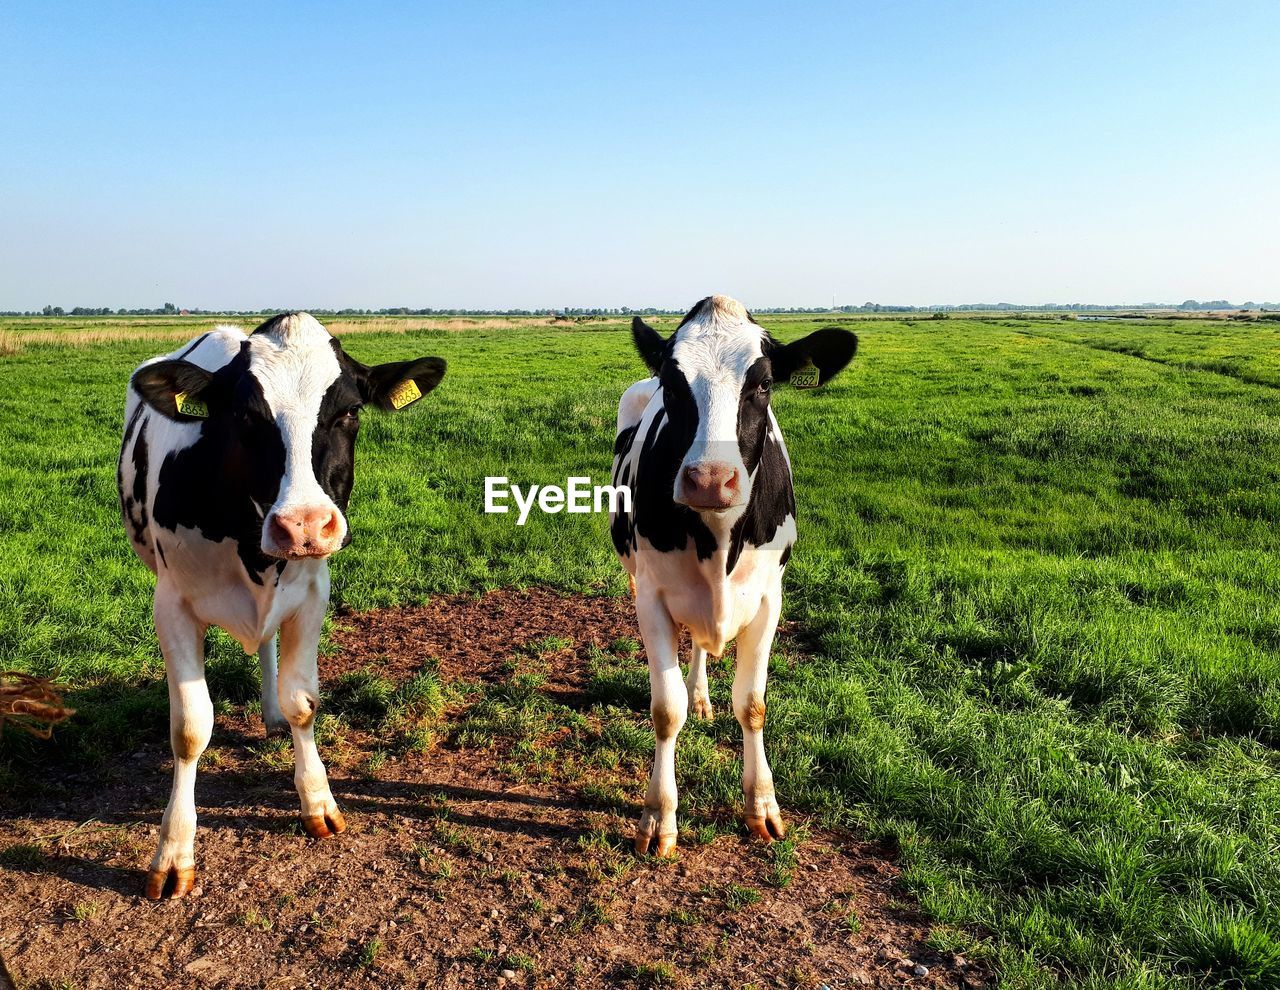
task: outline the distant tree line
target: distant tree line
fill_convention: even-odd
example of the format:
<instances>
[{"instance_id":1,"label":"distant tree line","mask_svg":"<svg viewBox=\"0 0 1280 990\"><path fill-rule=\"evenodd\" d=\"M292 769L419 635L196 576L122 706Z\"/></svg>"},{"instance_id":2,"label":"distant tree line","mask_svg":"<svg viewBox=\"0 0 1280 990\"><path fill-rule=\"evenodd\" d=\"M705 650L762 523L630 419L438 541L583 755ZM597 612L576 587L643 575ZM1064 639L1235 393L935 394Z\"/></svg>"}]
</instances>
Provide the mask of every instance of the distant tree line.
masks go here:
<instances>
[{"instance_id":1,"label":"distant tree line","mask_svg":"<svg viewBox=\"0 0 1280 990\"><path fill-rule=\"evenodd\" d=\"M981 303L916 306L866 302L859 306L821 307L757 307L752 312L767 314L818 314L836 312L850 314L884 313L895 314L970 312L1110 312L1152 310L1173 310L1189 312L1235 310L1280 310L1280 303L1247 301L1236 305L1225 300L1200 301L1188 299L1179 304L1149 302L1133 305L1104 305L1080 303L1049 303L1031 306L1008 303ZM598 318L637 315L648 316L679 315L685 309L654 307L635 308L623 307L566 307L559 309L492 309L387 307L379 309L357 308L329 309L319 308L311 310L314 314L329 316L412 316L435 317L532 316L554 316L568 318ZM121 308L77 306L67 310L60 306L47 305L40 311L0 311L0 316L46 317L157 316L189 315L202 316L250 316L280 312L285 309L233 310L179 309L174 303L167 302L157 308Z\"/></svg>"},{"instance_id":2,"label":"distant tree line","mask_svg":"<svg viewBox=\"0 0 1280 990\"><path fill-rule=\"evenodd\" d=\"M114 309L107 307L92 307L76 306L67 310L60 306L47 305L38 311L22 311L10 310L0 311L0 316L37 316L54 317L71 316L76 317L122 315L176 315L181 311L172 303L165 303L160 308Z\"/></svg>"}]
</instances>

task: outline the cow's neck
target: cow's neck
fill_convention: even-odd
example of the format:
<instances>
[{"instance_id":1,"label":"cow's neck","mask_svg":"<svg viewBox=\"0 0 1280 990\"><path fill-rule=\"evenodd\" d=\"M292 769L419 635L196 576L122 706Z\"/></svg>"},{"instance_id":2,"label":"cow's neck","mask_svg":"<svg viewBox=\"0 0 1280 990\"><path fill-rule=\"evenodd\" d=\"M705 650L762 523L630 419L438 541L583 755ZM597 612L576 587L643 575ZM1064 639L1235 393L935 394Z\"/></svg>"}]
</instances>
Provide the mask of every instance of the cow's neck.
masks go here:
<instances>
[{"instance_id":1,"label":"cow's neck","mask_svg":"<svg viewBox=\"0 0 1280 990\"><path fill-rule=\"evenodd\" d=\"M673 603L673 612L682 612L678 620L688 627L695 643L713 656L719 656L758 608L759 596L764 594L770 582L778 578L783 562L780 549L760 550L771 545L787 517L794 517L794 502L785 458L762 466L754 481L752 496L745 509L736 514L700 516L704 528L714 539L714 550L707 556L700 555L692 544L679 554L684 561L681 603Z\"/></svg>"},{"instance_id":2,"label":"cow's neck","mask_svg":"<svg viewBox=\"0 0 1280 990\"><path fill-rule=\"evenodd\" d=\"M737 568L744 552L771 544L786 518L795 516L795 506L790 465L781 441L781 433L771 424L768 429L760 461L753 478L751 498L744 512L733 524L728 538L729 549L725 571L731 575Z\"/></svg>"},{"instance_id":3,"label":"cow's neck","mask_svg":"<svg viewBox=\"0 0 1280 990\"><path fill-rule=\"evenodd\" d=\"M180 526L195 530L212 543L232 539L249 580L256 585L267 585L278 562L261 551L262 514L269 509L274 497L265 492L255 492L244 482L247 472L229 471L218 455L219 437L203 435L194 445L168 453L162 466L154 509L155 521L165 528L175 530Z\"/></svg>"}]
</instances>

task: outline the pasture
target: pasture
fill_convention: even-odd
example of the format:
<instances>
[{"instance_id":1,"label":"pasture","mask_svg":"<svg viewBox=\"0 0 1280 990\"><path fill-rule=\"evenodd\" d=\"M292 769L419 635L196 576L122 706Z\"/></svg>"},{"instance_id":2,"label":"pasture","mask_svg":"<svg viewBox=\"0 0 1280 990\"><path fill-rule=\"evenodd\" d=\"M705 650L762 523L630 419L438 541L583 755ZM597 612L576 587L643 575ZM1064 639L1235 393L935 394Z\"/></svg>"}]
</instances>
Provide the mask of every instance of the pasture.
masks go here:
<instances>
[{"instance_id":1,"label":"pasture","mask_svg":"<svg viewBox=\"0 0 1280 990\"><path fill-rule=\"evenodd\" d=\"M326 695L318 735L350 833L317 846L295 832L287 746L261 738L253 665L226 636L210 635L209 677L219 720L197 789L204 897L174 905L142 902L141 879L168 787L167 699L150 617L152 577L129 550L116 509L115 473L125 382L134 366L212 322L185 320L0 320L0 667L59 676L79 713L44 744L7 732L0 743L0 952L35 985L96 985L95 972L160 986L184 973L213 985L411 985L429 972L436 985L849 986L856 971L886 985L914 979L899 958L933 953L935 986L994 978L1000 987L1277 988L1280 978L1280 325L1173 321L839 320L862 338L857 360L832 386L773 399L793 460L800 520L769 686L766 740L782 806L798 835L767 852L740 841L739 734L728 703L730 659L712 666L713 722L689 721L678 748L682 855L676 865L636 860L625 850L652 756L645 665L627 623L626 583L599 515L483 515L483 477L561 484L572 474L608 481L617 396L642 374L623 321L322 319L364 363L437 353L450 363L443 385L410 412L364 420L350 514L354 543L333 560L333 612L320 666ZM831 320L760 316L787 341Z\"/></svg>"}]
</instances>

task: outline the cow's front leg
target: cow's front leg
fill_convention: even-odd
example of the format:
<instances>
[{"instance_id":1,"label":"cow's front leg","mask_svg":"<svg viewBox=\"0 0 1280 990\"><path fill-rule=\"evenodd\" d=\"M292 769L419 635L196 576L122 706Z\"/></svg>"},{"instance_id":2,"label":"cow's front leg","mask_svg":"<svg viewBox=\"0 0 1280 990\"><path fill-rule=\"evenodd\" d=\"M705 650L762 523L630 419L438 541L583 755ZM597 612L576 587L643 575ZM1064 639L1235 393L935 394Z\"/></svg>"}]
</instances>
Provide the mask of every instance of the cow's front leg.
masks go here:
<instances>
[{"instance_id":1,"label":"cow's front leg","mask_svg":"<svg viewBox=\"0 0 1280 990\"><path fill-rule=\"evenodd\" d=\"M690 700L691 708L695 716L701 719L710 719L714 717L714 711L710 701L706 667L707 652L694 644L692 650L686 687Z\"/></svg>"},{"instance_id":2,"label":"cow's front leg","mask_svg":"<svg viewBox=\"0 0 1280 990\"><path fill-rule=\"evenodd\" d=\"M289 734L291 725L284 715L279 701L278 682L277 649L276 636L273 634L260 644L258 655L261 673L261 713L267 737Z\"/></svg>"},{"instance_id":3,"label":"cow's front leg","mask_svg":"<svg viewBox=\"0 0 1280 990\"><path fill-rule=\"evenodd\" d=\"M194 840L196 828L195 787L198 759L209 743L213 722L213 709L205 680L203 639L206 626L194 617L186 603L163 582L157 588L154 603L155 624L166 667L170 709L170 737L174 763L171 795L161 822L158 846L146 879L145 895L153 901L166 895L179 899L191 891L195 879Z\"/></svg>"},{"instance_id":4,"label":"cow's front leg","mask_svg":"<svg viewBox=\"0 0 1280 990\"><path fill-rule=\"evenodd\" d=\"M295 783L301 803L301 820L304 830L314 839L341 833L347 827L331 793L325 768L314 741L314 722L319 706L319 689L317 667L317 651L328 598L327 573L304 605L281 625L278 688L280 707L291 728L295 763Z\"/></svg>"},{"instance_id":5,"label":"cow's front leg","mask_svg":"<svg viewBox=\"0 0 1280 990\"><path fill-rule=\"evenodd\" d=\"M646 855L656 839L656 856L665 857L674 853L677 841L676 811L678 800L675 775L675 752L677 737L687 717L688 698L679 665L677 630L665 606L657 597L642 590L636 601L638 623L647 653L651 687L651 713L655 737L655 756L643 811L634 839L637 854Z\"/></svg>"},{"instance_id":6,"label":"cow's front leg","mask_svg":"<svg viewBox=\"0 0 1280 990\"><path fill-rule=\"evenodd\" d=\"M765 754L763 733L766 715L765 694L770 652L780 612L781 591L780 582L766 594L756 615L739 634L733 690L734 713L743 731L744 753L743 785L746 823L752 834L766 843L784 837L786 831L775 796L772 772Z\"/></svg>"}]
</instances>

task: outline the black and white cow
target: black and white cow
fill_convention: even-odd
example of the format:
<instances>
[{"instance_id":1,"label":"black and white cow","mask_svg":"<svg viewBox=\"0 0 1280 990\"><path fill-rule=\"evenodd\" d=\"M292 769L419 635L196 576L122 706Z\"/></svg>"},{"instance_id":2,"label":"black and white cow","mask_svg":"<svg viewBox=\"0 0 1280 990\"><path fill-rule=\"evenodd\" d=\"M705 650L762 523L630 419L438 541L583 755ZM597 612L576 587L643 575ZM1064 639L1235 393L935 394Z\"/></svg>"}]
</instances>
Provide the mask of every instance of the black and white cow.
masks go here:
<instances>
[{"instance_id":1,"label":"black and white cow","mask_svg":"<svg viewBox=\"0 0 1280 990\"><path fill-rule=\"evenodd\" d=\"M714 295L698 302L668 340L636 317L632 328L636 346L655 377L631 385L620 401L612 483L631 487L631 508L613 515L610 528L616 551L633 581L637 617L648 658L656 749L645 805L635 836L636 852L669 856L677 845L675 743L686 718L690 695L697 716L711 717L706 674L706 656L720 656L729 642L737 638L733 707L744 736L745 819L751 832L767 842L785 833L763 744L767 666L781 605L782 574L797 534L790 460L769 400L775 383L824 384L848 364L858 348L856 336L839 328L824 328L785 346L774 339L733 299ZM677 639L682 626L691 633L692 653L687 683L681 680Z\"/></svg>"},{"instance_id":2,"label":"black and white cow","mask_svg":"<svg viewBox=\"0 0 1280 990\"><path fill-rule=\"evenodd\" d=\"M172 789L144 892L150 898L185 896L194 885L195 781L197 761L209 742L214 715L204 676L204 635L209 626L221 626L249 653L258 652L263 677L262 713L269 732L291 730L303 827L313 837L329 836L345 829L312 735L318 703L317 648L329 595L328 557L350 542L345 512L353 485L354 449L362 406L400 409L433 389L445 374L445 361L432 357L367 367L351 358L317 320L302 312L272 318L248 336L235 327L218 327L171 354L146 362L135 371L129 386L118 477L121 512L135 552L156 575L154 622L167 670L174 771Z\"/></svg>"}]
</instances>

